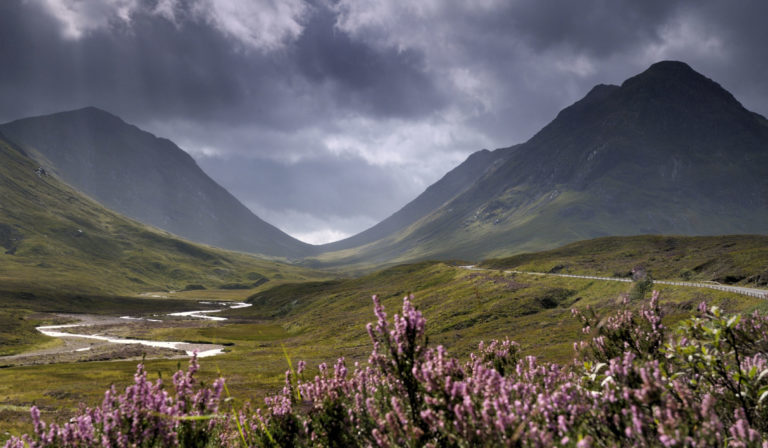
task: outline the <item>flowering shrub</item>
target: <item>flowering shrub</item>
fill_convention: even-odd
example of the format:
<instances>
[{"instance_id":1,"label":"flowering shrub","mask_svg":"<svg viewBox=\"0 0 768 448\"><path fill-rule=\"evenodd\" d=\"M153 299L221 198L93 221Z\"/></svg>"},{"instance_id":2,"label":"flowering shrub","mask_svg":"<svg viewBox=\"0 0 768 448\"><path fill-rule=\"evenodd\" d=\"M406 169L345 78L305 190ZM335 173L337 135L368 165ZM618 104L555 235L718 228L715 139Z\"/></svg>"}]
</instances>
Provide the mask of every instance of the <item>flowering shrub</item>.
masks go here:
<instances>
[{"instance_id":1,"label":"flowering shrub","mask_svg":"<svg viewBox=\"0 0 768 448\"><path fill-rule=\"evenodd\" d=\"M210 388L198 385L194 376L198 368L197 359L192 357L187 371L177 371L173 377L174 395L164 388L162 378L150 383L142 364L138 365L133 384L127 387L122 394L118 394L114 386L107 390L101 406L82 410L79 415L63 425L47 424L41 420L39 410L33 406L31 412L34 428L33 434L11 439L6 443L5 448L40 447L147 447L170 446L199 447L208 446L216 432L215 419L211 418L217 412L224 383L222 379L216 380Z\"/></svg>"},{"instance_id":2,"label":"flowering shrub","mask_svg":"<svg viewBox=\"0 0 768 448\"><path fill-rule=\"evenodd\" d=\"M474 446L561 446L590 447L615 446L768 447L768 318L755 313L749 316L724 316L718 308L700 305L698 315L680 323L674 331L664 326L657 292L638 312L625 308L604 319L591 311L573 313L582 320L585 340L576 343L573 363L562 365L521 356L518 345L507 340L481 344L465 363L449 356L443 347L428 347L423 316L406 296L401 312L390 322L377 297L373 297L376 320L367 327L373 346L367 364L355 363L351 371L342 357L333 365L321 364L316 375L308 376L305 363L299 362L296 373L287 372L284 389L266 400L266 406L253 412L245 408L235 416L217 414L223 383L220 379L209 388L195 386L193 375L198 365L193 358L189 370L174 376L175 397L166 392L160 381L150 384L140 365L133 384L121 395L109 390L101 407L85 411L64 426L45 425L33 407L34 434L9 441L7 447L36 446L303 446L463 447Z\"/></svg>"}]
</instances>

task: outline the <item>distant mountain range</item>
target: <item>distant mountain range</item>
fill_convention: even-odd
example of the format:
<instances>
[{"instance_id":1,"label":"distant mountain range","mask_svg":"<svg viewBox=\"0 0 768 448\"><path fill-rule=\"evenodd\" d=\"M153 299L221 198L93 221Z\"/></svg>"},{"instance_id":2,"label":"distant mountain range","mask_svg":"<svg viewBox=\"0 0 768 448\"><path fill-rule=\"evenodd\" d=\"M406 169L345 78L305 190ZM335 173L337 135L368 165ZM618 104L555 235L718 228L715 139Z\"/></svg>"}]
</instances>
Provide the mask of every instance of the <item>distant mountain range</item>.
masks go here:
<instances>
[{"instance_id":1,"label":"distant mountain range","mask_svg":"<svg viewBox=\"0 0 768 448\"><path fill-rule=\"evenodd\" d=\"M0 126L0 131L23 147L47 169L58 174L64 181L113 210L142 222L170 232L187 239L227 249L273 256L292 257L304 256L314 251L312 246L295 239L257 217L233 196L204 173L190 156L169 140L156 137L100 109L91 107L78 110L19 120Z\"/></svg>"},{"instance_id":2,"label":"distant mountain range","mask_svg":"<svg viewBox=\"0 0 768 448\"><path fill-rule=\"evenodd\" d=\"M744 108L728 91L682 62L664 61L619 85L597 85L582 99L559 113L555 119L525 143L497 150L476 152L402 209L374 227L344 240L320 246L304 244L260 219L201 171L192 158L171 142L145 132L104 111L92 108L20 120L0 126L0 131L45 168L113 210L191 240L233 250L297 259L314 266L357 266L361 268L432 258L458 258L472 260L551 248L574 241L610 235L664 234L697 235L768 233L768 120Z\"/></svg>"},{"instance_id":3,"label":"distant mountain range","mask_svg":"<svg viewBox=\"0 0 768 448\"><path fill-rule=\"evenodd\" d=\"M728 91L682 62L664 61L619 85L597 85L581 100L560 112L555 119L527 142L512 147L476 153L399 212L372 229L354 237L323 247L340 250L317 257L318 263L343 264L375 264L432 258L476 259L555 247L573 241L609 235L660 234L706 235L740 233L768 233L768 120L744 108ZM352 250L346 242L353 241L361 246ZM384 223L399 222L385 229Z\"/></svg>"}]
</instances>

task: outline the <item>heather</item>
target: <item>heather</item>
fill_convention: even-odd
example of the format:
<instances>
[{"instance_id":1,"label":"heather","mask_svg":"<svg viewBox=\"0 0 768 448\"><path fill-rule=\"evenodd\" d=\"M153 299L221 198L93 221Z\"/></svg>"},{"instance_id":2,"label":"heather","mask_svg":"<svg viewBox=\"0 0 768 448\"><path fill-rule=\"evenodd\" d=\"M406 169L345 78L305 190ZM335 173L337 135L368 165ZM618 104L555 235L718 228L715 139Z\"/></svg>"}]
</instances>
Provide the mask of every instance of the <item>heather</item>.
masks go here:
<instances>
[{"instance_id":1,"label":"heather","mask_svg":"<svg viewBox=\"0 0 768 448\"><path fill-rule=\"evenodd\" d=\"M701 304L696 314L669 329L662 323L663 309L658 292L642 305L625 299L623 308L604 317L589 309L572 313L583 325L571 363L548 363L521 354L517 344L508 340L484 342L464 361L450 356L442 346L430 347L426 334L426 321L409 296L404 299L402 309L390 320L377 297L373 297L376 320L367 327L372 346L367 362L350 364L343 358L310 370L303 361L286 372L285 387L256 409L234 409L224 395L225 379L206 385L196 381L197 360L193 359L188 369L176 373L167 387L161 378L151 382L140 364L132 384L122 392L108 390L100 407L82 409L78 416L60 425L43 422L36 407L32 409L34 433L9 441L6 446L272 446L413 446L454 447L477 446L768 446L763 440L768 434L768 318L757 313L749 315L726 315L718 308Z\"/></svg>"}]
</instances>

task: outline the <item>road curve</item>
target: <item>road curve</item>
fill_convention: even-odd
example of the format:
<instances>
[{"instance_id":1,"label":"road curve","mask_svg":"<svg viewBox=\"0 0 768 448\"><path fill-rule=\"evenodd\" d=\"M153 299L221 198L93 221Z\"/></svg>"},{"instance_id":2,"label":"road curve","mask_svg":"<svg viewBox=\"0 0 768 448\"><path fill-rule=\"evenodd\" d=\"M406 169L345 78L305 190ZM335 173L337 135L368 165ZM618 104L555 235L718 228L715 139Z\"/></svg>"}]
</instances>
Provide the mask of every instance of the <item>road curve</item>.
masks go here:
<instances>
[{"instance_id":1,"label":"road curve","mask_svg":"<svg viewBox=\"0 0 768 448\"><path fill-rule=\"evenodd\" d=\"M734 286L722 285L715 282L710 283L694 282L687 282L667 280L653 280L653 284L658 284L678 286L704 288L730 292L743 295L764 299L768 299L768 290L763 289ZM529 271L508 270L504 270L503 273L514 273L545 276L553 276L575 278L631 283L632 279L620 278L567 274L553 273L545 273ZM467 269L476 270L491 271L492 269L479 268L473 265L460 267Z\"/></svg>"}]
</instances>

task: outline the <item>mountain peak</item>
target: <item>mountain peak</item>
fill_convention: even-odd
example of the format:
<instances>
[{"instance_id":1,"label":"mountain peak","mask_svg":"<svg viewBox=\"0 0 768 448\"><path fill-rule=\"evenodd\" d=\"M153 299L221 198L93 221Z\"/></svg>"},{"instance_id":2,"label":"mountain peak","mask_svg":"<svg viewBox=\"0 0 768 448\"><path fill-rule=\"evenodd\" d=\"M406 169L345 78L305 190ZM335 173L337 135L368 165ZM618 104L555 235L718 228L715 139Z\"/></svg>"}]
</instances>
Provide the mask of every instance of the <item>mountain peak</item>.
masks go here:
<instances>
[{"instance_id":1,"label":"mountain peak","mask_svg":"<svg viewBox=\"0 0 768 448\"><path fill-rule=\"evenodd\" d=\"M57 116L70 117L78 119L84 119L94 123L112 122L116 124L126 124L124 120L118 116L106 110L93 106L87 106L82 108L69 111L65 111L53 115Z\"/></svg>"},{"instance_id":2,"label":"mountain peak","mask_svg":"<svg viewBox=\"0 0 768 448\"><path fill-rule=\"evenodd\" d=\"M694 74L702 76L699 74L686 63L681 61L666 60L657 62L651 65L646 71L651 72L673 74Z\"/></svg>"},{"instance_id":3,"label":"mountain peak","mask_svg":"<svg viewBox=\"0 0 768 448\"><path fill-rule=\"evenodd\" d=\"M3 124L4 126L8 125L12 126L19 123L37 120L46 120L72 124L76 123L87 126L95 126L100 128L108 125L115 126L129 126L134 129L134 126L128 125L123 119L108 111L92 106L87 106L82 108L19 119L12 122Z\"/></svg>"},{"instance_id":4,"label":"mountain peak","mask_svg":"<svg viewBox=\"0 0 768 448\"><path fill-rule=\"evenodd\" d=\"M597 84L577 103L588 104L593 102L597 102L602 100L612 93L621 88L615 85L607 84Z\"/></svg>"},{"instance_id":5,"label":"mountain peak","mask_svg":"<svg viewBox=\"0 0 768 448\"><path fill-rule=\"evenodd\" d=\"M619 86L608 84L597 84L579 101L576 103L589 103L601 100L615 91L620 88Z\"/></svg>"},{"instance_id":6,"label":"mountain peak","mask_svg":"<svg viewBox=\"0 0 768 448\"><path fill-rule=\"evenodd\" d=\"M677 102L684 97L693 97L705 94L727 101L736 102L735 98L719 84L696 71L687 64L679 61L662 61L653 64L643 72L626 80L621 86L626 92L642 90L645 94L672 95L668 98Z\"/></svg>"},{"instance_id":7,"label":"mountain peak","mask_svg":"<svg viewBox=\"0 0 768 448\"><path fill-rule=\"evenodd\" d=\"M88 106L73 110L66 112L62 112L65 113L78 114L97 115L115 117L117 118L117 116L103 109L93 106Z\"/></svg>"}]
</instances>

